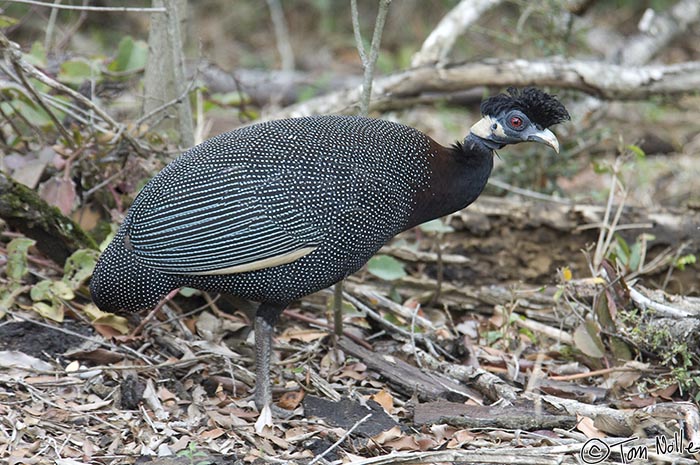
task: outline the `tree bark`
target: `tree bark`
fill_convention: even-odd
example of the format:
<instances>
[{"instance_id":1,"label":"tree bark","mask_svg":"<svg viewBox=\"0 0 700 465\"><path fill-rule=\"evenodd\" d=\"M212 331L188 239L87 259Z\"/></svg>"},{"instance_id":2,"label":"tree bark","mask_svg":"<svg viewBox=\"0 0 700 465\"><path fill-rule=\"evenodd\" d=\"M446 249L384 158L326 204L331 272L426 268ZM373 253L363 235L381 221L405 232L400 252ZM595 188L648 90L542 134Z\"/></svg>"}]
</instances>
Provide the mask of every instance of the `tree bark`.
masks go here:
<instances>
[{"instance_id":1,"label":"tree bark","mask_svg":"<svg viewBox=\"0 0 700 465\"><path fill-rule=\"evenodd\" d=\"M0 216L10 227L35 240L36 246L40 251L59 265L63 265L65 261L72 253L81 248L97 249L96 243L73 221L62 214L57 208L50 205L40 198L36 192L16 182L0 170Z\"/></svg>"},{"instance_id":2,"label":"tree bark","mask_svg":"<svg viewBox=\"0 0 700 465\"><path fill-rule=\"evenodd\" d=\"M181 25L186 17L187 0L168 1L162 0L153 0L153 7L162 7L166 9L165 13L156 12L151 15L151 28L149 36L149 57L145 68L144 87L144 114L147 114L169 102L179 99L187 87L186 76L184 65L183 40ZM183 98L178 104L164 111L170 117L163 120L165 127L174 131L179 137L179 144L184 147L191 147L194 143L194 130L189 99Z\"/></svg>"}]
</instances>

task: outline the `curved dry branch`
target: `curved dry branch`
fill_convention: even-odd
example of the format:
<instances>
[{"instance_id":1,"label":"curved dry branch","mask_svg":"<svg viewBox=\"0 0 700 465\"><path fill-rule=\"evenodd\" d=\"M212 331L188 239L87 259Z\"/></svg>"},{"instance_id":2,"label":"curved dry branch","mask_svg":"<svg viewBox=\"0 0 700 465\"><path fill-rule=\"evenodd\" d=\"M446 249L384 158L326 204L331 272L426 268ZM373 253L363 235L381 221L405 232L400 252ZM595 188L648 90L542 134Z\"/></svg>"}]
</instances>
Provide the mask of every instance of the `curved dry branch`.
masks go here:
<instances>
[{"instance_id":1,"label":"curved dry branch","mask_svg":"<svg viewBox=\"0 0 700 465\"><path fill-rule=\"evenodd\" d=\"M456 65L440 69L430 66L411 69L376 79L373 90L371 110L406 107L418 101L427 103L443 99L472 88L483 86L503 87L536 85L579 90L604 99L642 99L658 94L672 95L696 92L700 85L700 62L689 62L670 65L653 65L633 67L612 64L604 62L555 58L534 60L503 60L493 59ZM359 99L361 88L356 87L335 92L291 106L265 117L269 119L327 113L352 113L354 104Z\"/></svg>"},{"instance_id":2,"label":"curved dry branch","mask_svg":"<svg viewBox=\"0 0 700 465\"><path fill-rule=\"evenodd\" d=\"M413 57L411 63L413 67L445 62L455 43L457 38L466 31L468 27L480 18L483 13L499 5L504 0L463 0L446 14L425 40L420 50Z\"/></svg>"}]
</instances>

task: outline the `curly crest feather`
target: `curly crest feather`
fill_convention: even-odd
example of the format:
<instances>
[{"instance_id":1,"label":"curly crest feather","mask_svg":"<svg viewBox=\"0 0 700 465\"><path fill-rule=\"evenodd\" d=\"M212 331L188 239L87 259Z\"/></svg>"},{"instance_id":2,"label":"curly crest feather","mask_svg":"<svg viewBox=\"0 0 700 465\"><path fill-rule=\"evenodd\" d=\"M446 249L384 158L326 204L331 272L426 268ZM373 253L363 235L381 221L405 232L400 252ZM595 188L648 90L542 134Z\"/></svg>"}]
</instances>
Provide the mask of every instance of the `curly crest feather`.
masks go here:
<instances>
[{"instance_id":1,"label":"curly crest feather","mask_svg":"<svg viewBox=\"0 0 700 465\"><path fill-rule=\"evenodd\" d=\"M499 94L484 101L481 105L481 114L495 116L506 110L516 109L523 112L533 123L542 128L546 128L570 119L570 116L566 109L556 97L548 94L536 88L530 87L520 90L512 87L507 89L509 95L503 94Z\"/></svg>"}]
</instances>

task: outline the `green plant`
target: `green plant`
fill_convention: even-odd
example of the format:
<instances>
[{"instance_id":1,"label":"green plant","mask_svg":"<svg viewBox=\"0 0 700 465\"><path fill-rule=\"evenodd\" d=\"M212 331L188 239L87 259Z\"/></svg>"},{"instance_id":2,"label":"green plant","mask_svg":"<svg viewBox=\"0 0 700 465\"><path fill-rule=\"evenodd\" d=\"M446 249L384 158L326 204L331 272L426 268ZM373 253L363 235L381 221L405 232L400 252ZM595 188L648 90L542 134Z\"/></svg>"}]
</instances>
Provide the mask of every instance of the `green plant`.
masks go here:
<instances>
[{"instance_id":1,"label":"green plant","mask_svg":"<svg viewBox=\"0 0 700 465\"><path fill-rule=\"evenodd\" d=\"M178 457L183 457L189 460L190 465L208 465L214 463L205 457L209 457L205 452L197 450L197 446L194 442L190 442L187 448L180 451L177 454ZM203 457L205 458L202 461L197 459Z\"/></svg>"}]
</instances>

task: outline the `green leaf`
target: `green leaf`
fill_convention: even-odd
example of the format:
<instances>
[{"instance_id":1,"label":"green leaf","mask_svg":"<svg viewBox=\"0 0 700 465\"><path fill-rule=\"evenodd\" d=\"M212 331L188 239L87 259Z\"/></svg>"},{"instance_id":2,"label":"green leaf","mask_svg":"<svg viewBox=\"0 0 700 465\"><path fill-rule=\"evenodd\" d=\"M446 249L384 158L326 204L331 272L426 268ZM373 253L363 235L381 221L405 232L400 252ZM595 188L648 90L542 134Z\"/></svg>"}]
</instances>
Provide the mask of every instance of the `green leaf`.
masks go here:
<instances>
[{"instance_id":1,"label":"green leaf","mask_svg":"<svg viewBox=\"0 0 700 465\"><path fill-rule=\"evenodd\" d=\"M619 337L612 335L609 339L610 347L611 351L617 360L633 360L634 354L625 340Z\"/></svg>"},{"instance_id":2,"label":"green leaf","mask_svg":"<svg viewBox=\"0 0 700 465\"><path fill-rule=\"evenodd\" d=\"M98 256L98 252L90 249L79 249L70 256L66 261L64 268L64 274L62 281L72 290L77 290L91 275L95 267Z\"/></svg>"},{"instance_id":3,"label":"green leaf","mask_svg":"<svg viewBox=\"0 0 700 465\"><path fill-rule=\"evenodd\" d=\"M680 271L684 271L686 266L695 264L697 262L697 258L694 254L689 254L684 256L680 257L676 260L675 265Z\"/></svg>"},{"instance_id":4,"label":"green leaf","mask_svg":"<svg viewBox=\"0 0 700 465\"><path fill-rule=\"evenodd\" d=\"M148 51L147 44L143 41L134 41L132 37L128 36L122 38L119 44L116 58L109 64L108 69L114 72L125 72L143 69L147 61Z\"/></svg>"},{"instance_id":5,"label":"green leaf","mask_svg":"<svg viewBox=\"0 0 700 465\"><path fill-rule=\"evenodd\" d=\"M96 305L91 303L83 306L83 311L91 321L92 324L106 325L116 330L122 334L126 334L129 332L128 321L123 317L110 313L101 311Z\"/></svg>"},{"instance_id":6,"label":"green leaf","mask_svg":"<svg viewBox=\"0 0 700 465\"><path fill-rule=\"evenodd\" d=\"M47 64L47 58L46 51L42 43L36 40L32 45L32 47L29 53L24 55L25 60L31 64L38 67L45 67Z\"/></svg>"},{"instance_id":7,"label":"green leaf","mask_svg":"<svg viewBox=\"0 0 700 465\"><path fill-rule=\"evenodd\" d=\"M17 19L9 16L4 15L0 15L0 29L4 29L12 26L16 24L18 21Z\"/></svg>"},{"instance_id":8,"label":"green leaf","mask_svg":"<svg viewBox=\"0 0 700 465\"><path fill-rule=\"evenodd\" d=\"M646 154L643 149L636 145L632 144L626 146L626 149L630 150L636 156L638 160L644 159L646 156Z\"/></svg>"},{"instance_id":9,"label":"green leaf","mask_svg":"<svg viewBox=\"0 0 700 465\"><path fill-rule=\"evenodd\" d=\"M62 63L58 75L58 80L67 84L78 85L82 84L86 80L94 78L96 74L93 70L91 63L83 59L72 59L74 60L69 60Z\"/></svg>"},{"instance_id":10,"label":"green leaf","mask_svg":"<svg viewBox=\"0 0 700 465\"><path fill-rule=\"evenodd\" d=\"M368 263L368 271L375 276L383 280L392 281L405 277L406 275L403 263L393 257L385 255L378 255L371 258Z\"/></svg>"},{"instance_id":11,"label":"green leaf","mask_svg":"<svg viewBox=\"0 0 700 465\"><path fill-rule=\"evenodd\" d=\"M239 106L243 103L248 103L250 100L246 94L236 91L224 93L216 93L210 96L212 101L220 105L231 106Z\"/></svg>"},{"instance_id":12,"label":"green leaf","mask_svg":"<svg viewBox=\"0 0 700 465\"><path fill-rule=\"evenodd\" d=\"M22 99L16 99L9 102L2 102L0 105L5 113L9 115L19 113L32 125L45 128L51 126L53 122L42 108L38 107L32 102L28 102ZM63 118L62 114L58 118ZM61 114L58 111L57 114Z\"/></svg>"},{"instance_id":13,"label":"green leaf","mask_svg":"<svg viewBox=\"0 0 700 465\"><path fill-rule=\"evenodd\" d=\"M450 225L446 224L443 220L439 219L435 219L419 225L419 227L423 232L430 233L447 233L455 231Z\"/></svg>"},{"instance_id":14,"label":"green leaf","mask_svg":"<svg viewBox=\"0 0 700 465\"><path fill-rule=\"evenodd\" d=\"M44 301L48 301L52 300L51 288L52 280L43 280L33 285L30 291L30 295L31 299L35 302Z\"/></svg>"},{"instance_id":15,"label":"green leaf","mask_svg":"<svg viewBox=\"0 0 700 465\"><path fill-rule=\"evenodd\" d=\"M62 281L53 281L51 287L51 291L54 296L64 300L72 300L75 296L73 290L66 282Z\"/></svg>"},{"instance_id":16,"label":"green leaf","mask_svg":"<svg viewBox=\"0 0 700 465\"><path fill-rule=\"evenodd\" d=\"M500 331L487 331L484 335L484 337L486 341L486 345L490 345L499 340L503 337L503 333Z\"/></svg>"},{"instance_id":17,"label":"green leaf","mask_svg":"<svg viewBox=\"0 0 700 465\"><path fill-rule=\"evenodd\" d=\"M597 174L604 174L611 173L612 171L611 167L607 164L598 162L599 161L593 161L592 163L594 172Z\"/></svg>"},{"instance_id":18,"label":"green leaf","mask_svg":"<svg viewBox=\"0 0 700 465\"><path fill-rule=\"evenodd\" d=\"M573 335L575 346L585 354L594 358L602 358L604 355L604 347L599 335L600 333L600 329L593 319L586 319L586 321L576 328Z\"/></svg>"},{"instance_id":19,"label":"green leaf","mask_svg":"<svg viewBox=\"0 0 700 465\"><path fill-rule=\"evenodd\" d=\"M630 247L630 253L628 267L629 271L635 271L639 270L641 263L642 249L642 245L641 241L637 241Z\"/></svg>"},{"instance_id":20,"label":"green leaf","mask_svg":"<svg viewBox=\"0 0 700 465\"><path fill-rule=\"evenodd\" d=\"M27 238L21 237L11 240L7 247L8 258L7 256L6 275L12 281L20 281L28 271L28 249L36 243L34 240Z\"/></svg>"},{"instance_id":21,"label":"green leaf","mask_svg":"<svg viewBox=\"0 0 700 465\"><path fill-rule=\"evenodd\" d=\"M44 302L36 302L31 308L42 316L42 317L50 319L58 322L62 322L64 318L64 314L61 303L57 303L50 305Z\"/></svg>"}]
</instances>

